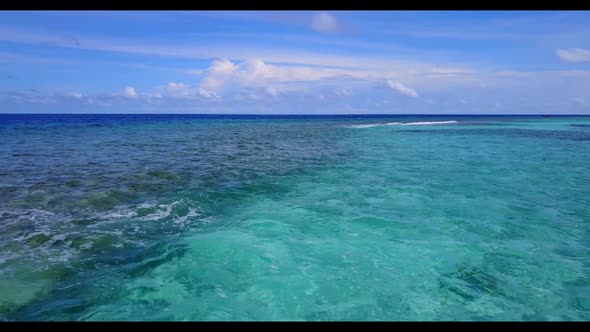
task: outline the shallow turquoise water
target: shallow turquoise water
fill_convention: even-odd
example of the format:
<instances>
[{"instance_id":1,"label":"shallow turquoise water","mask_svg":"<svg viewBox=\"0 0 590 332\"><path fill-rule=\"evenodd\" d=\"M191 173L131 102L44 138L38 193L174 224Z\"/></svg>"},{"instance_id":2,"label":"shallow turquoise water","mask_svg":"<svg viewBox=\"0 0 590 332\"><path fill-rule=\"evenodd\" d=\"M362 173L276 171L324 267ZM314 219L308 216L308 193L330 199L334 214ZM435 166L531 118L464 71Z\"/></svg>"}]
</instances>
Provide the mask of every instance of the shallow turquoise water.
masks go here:
<instances>
[{"instance_id":1,"label":"shallow turquoise water","mask_svg":"<svg viewBox=\"0 0 590 332\"><path fill-rule=\"evenodd\" d=\"M0 318L8 320L590 320L590 117L501 117L277 118L252 119L179 116L0 116ZM458 121L454 123L404 125L412 122Z\"/></svg>"}]
</instances>

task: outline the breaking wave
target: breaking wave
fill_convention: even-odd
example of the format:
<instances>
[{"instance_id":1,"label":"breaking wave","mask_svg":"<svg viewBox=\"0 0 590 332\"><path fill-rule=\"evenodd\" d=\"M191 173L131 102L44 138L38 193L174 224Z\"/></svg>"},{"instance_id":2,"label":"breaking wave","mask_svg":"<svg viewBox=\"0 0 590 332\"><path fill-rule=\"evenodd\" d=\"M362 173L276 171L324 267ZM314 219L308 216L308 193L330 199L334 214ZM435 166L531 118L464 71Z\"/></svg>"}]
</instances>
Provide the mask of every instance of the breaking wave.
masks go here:
<instances>
[{"instance_id":1,"label":"breaking wave","mask_svg":"<svg viewBox=\"0 0 590 332\"><path fill-rule=\"evenodd\" d=\"M358 129L375 127L382 126L397 126L395 125L404 126L411 126L428 125L432 125L451 124L458 123L458 121L450 120L448 121L440 121L418 122L409 122L405 123L397 122L379 123L371 124L365 124L351 125L350 128L356 128Z\"/></svg>"}]
</instances>

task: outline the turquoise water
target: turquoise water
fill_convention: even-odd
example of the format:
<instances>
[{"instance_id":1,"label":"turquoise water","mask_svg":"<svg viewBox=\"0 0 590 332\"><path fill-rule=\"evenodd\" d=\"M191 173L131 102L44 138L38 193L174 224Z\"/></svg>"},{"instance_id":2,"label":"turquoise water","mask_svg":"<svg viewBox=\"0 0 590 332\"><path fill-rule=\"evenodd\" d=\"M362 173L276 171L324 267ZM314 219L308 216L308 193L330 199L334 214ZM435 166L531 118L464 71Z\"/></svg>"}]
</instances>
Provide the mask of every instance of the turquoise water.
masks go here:
<instances>
[{"instance_id":1,"label":"turquoise water","mask_svg":"<svg viewBox=\"0 0 590 332\"><path fill-rule=\"evenodd\" d=\"M6 320L590 320L590 117L289 117L141 116L28 116L0 115L0 318Z\"/></svg>"}]
</instances>

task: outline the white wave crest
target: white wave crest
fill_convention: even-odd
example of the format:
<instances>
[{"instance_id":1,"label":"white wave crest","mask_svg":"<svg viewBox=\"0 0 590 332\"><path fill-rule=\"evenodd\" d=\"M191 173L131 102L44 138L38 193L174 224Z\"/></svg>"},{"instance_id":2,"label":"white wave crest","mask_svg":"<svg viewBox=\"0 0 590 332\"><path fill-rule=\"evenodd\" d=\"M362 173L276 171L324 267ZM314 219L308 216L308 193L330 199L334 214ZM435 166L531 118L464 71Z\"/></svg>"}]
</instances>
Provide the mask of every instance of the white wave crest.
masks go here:
<instances>
[{"instance_id":1,"label":"white wave crest","mask_svg":"<svg viewBox=\"0 0 590 332\"><path fill-rule=\"evenodd\" d=\"M382 123L368 124L364 124L352 125L348 127L350 128L355 128L359 129L375 127L382 126L393 126L397 125L404 126L429 125L449 124L458 123L458 121L451 120L447 121L442 121L420 122L409 122L405 123L397 122Z\"/></svg>"},{"instance_id":2,"label":"white wave crest","mask_svg":"<svg viewBox=\"0 0 590 332\"><path fill-rule=\"evenodd\" d=\"M385 124L360 124L358 125L351 125L350 128L369 128L378 126L382 126Z\"/></svg>"},{"instance_id":3,"label":"white wave crest","mask_svg":"<svg viewBox=\"0 0 590 332\"><path fill-rule=\"evenodd\" d=\"M417 122L403 123L398 124L400 125L429 125L446 124L457 123L457 121L437 121L435 122Z\"/></svg>"}]
</instances>

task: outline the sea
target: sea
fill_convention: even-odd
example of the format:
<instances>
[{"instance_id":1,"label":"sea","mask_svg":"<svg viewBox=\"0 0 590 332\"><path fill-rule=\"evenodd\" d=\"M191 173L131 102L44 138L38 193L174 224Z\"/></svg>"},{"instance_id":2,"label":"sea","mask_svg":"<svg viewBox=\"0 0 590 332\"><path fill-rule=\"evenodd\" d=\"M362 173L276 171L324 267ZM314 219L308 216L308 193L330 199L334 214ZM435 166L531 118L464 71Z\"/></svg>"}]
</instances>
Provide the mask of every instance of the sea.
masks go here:
<instances>
[{"instance_id":1,"label":"sea","mask_svg":"<svg viewBox=\"0 0 590 332\"><path fill-rule=\"evenodd\" d=\"M87 115L66 114L24 115L0 114L0 321L532 321L590 320L590 116L383 115L309 116L233 115Z\"/></svg>"}]
</instances>

